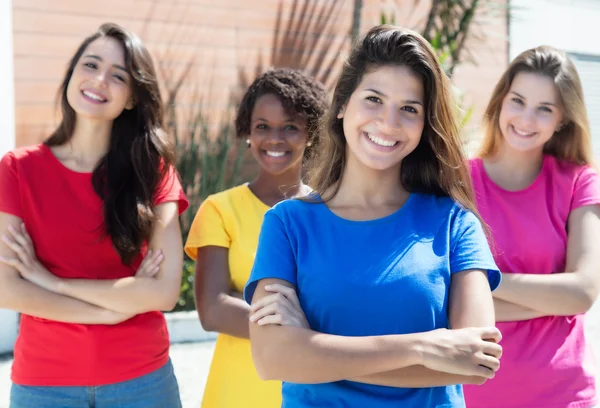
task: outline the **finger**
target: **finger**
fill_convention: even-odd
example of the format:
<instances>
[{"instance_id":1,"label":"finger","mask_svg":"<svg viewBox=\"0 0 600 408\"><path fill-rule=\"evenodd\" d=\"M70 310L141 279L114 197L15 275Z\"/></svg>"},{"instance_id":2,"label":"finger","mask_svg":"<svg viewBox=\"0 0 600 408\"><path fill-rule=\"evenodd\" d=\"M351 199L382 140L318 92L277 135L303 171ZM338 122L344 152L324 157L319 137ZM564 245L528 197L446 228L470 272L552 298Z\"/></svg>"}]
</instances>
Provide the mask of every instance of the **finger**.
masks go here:
<instances>
[{"instance_id":1,"label":"finger","mask_svg":"<svg viewBox=\"0 0 600 408\"><path fill-rule=\"evenodd\" d=\"M487 378L487 379L491 379L495 377L495 371L483 366L477 366L473 368L473 372L470 375Z\"/></svg>"},{"instance_id":2,"label":"finger","mask_svg":"<svg viewBox=\"0 0 600 408\"><path fill-rule=\"evenodd\" d=\"M486 343L482 351L486 354L495 357L499 359L502 356L503 350L501 346L495 343L486 342Z\"/></svg>"},{"instance_id":3,"label":"finger","mask_svg":"<svg viewBox=\"0 0 600 408\"><path fill-rule=\"evenodd\" d=\"M13 250L18 257L20 261L21 261L26 264L28 264L28 260L29 260L27 255L24 251L19 244L14 241L4 234L2 237L3 242L12 250Z\"/></svg>"},{"instance_id":4,"label":"finger","mask_svg":"<svg viewBox=\"0 0 600 408\"><path fill-rule=\"evenodd\" d=\"M474 356L476 357L475 359L477 363L478 364L487 368L495 372L499 369L500 365L500 361L496 358L495 357L486 355L482 353L478 353Z\"/></svg>"},{"instance_id":5,"label":"finger","mask_svg":"<svg viewBox=\"0 0 600 408\"><path fill-rule=\"evenodd\" d=\"M250 311L253 312L266 306L272 303L276 303L279 300L284 298L285 296L279 293L273 293L275 294L265 296L253 304L251 306Z\"/></svg>"},{"instance_id":6,"label":"finger","mask_svg":"<svg viewBox=\"0 0 600 408\"><path fill-rule=\"evenodd\" d=\"M251 314L249 318L251 322L256 322L267 315L276 314L278 313L278 307L277 303L271 303Z\"/></svg>"},{"instance_id":7,"label":"finger","mask_svg":"<svg viewBox=\"0 0 600 408\"><path fill-rule=\"evenodd\" d=\"M20 245L22 249L29 257L33 257L34 254L33 249L29 244L29 241L25 238L21 232L11 225L9 225L8 230L11 235L13 240Z\"/></svg>"},{"instance_id":8,"label":"finger","mask_svg":"<svg viewBox=\"0 0 600 408\"><path fill-rule=\"evenodd\" d=\"M274 314L276 315L272 315L266 316L261 319L256 323L261 326L272 324L281 325L282 325L282 316L278 314Z\"/></svg>"},{"instance_id":9,"label":"finger","mask_svg":"<svg viewBox=\"0 0 600 408\"><path fill-rule=\"evenodd\" d=\"M265 285L265 290L272 292L277 292L283 294L287 298L297 307L301 310L301 306L298 298L296 290L287 286L280 284Z\"/></svg>"},{"instance_id":10,"label":"finger","mask_svg":"<svg viewBox=\"0 0 600 408\"><path fill-rule=\"evenodd\" d=\"M14 258L10 258L0 257L0 262L13 267L19 271L20 272L24 271L23 270L23 265L18 259Z\"/></svg>"},{"instance_id":11,"label":"finger","mask_svg":"<svg viewBox=\"0 0 600 408\"><path fill-rule=\"evenodd\" d=\"M501 333L496 327L489 327L487 328L481 328L480 330L480 334L481 338L487 341L492 341L496 343L500 342L502 338L502 334Z\"/></svg>"},{"instance_id":12,"label":"finger","mask_svg":"<svg viewBox=\"0 0 600 408\"><path fill-rule=\"evenodd\" d=\"M24 223L21 223L20 225L20 229L23 236L32 246L33 248L33 242L28 232Z\"/></svg>"}]
</instances>

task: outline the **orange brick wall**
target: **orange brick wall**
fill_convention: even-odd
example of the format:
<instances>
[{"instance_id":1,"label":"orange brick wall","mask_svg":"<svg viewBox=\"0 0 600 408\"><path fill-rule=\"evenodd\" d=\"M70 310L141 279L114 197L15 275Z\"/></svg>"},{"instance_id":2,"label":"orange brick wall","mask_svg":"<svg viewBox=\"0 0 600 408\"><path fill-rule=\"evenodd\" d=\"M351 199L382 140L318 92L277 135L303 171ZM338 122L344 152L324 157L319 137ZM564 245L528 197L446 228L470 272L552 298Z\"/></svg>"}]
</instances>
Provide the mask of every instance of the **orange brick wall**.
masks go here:
<instances>
[{"instance_id":1,"label":"orange brick wall","mask_svg":"<svg viewBox=\"0 0 600 408\"><path fill-rule=\"evenodd\" d=\"M111 21L121 24L140 35L150 49L166 86L176 80L189 63L192 67L180 103L191 111L199 100L192 95L201 95L209 117L216 124L243 82L251 81L256 73L272 65L308 66L313 73L330 85L334 81L348 47L347 37L350 31L354 0L102 0L13 0L16 145L20 146L35 143L44 139L57 123L54 101L56 91L69 59L83 38L93 32L103 22ZM455 84L466 93L466 101L475 107L474 124L476 125L494 82L507 64L506 17L486 17L486 41L473 41L470 48L478 65L464 65L455 72ZM423 24L428 5L427 1L396 0L396 23L418 29ZM380 22L380 10L392 10L393 1L363 0L361 32ZM294 32L308 31L307 37L302 42ZM306 59L308 54L303 48L319 52L311 59ZM319 20L320 14L328 17ZM325 35L315 36L318 31Z\"/></svg>"}]
</instances>

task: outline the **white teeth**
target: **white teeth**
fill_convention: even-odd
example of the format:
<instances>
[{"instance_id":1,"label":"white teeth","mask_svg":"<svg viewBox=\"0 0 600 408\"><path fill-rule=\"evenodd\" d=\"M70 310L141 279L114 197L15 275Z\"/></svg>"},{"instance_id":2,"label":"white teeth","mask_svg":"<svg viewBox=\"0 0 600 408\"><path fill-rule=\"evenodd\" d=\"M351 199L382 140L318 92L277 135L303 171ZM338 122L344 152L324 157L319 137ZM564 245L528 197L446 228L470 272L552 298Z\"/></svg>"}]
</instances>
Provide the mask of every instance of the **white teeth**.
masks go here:
<instances>
[{"instance_id":1,"label":"white teeth","mask_svg":"<svg viewBox=\"0 0 600 408\"><path fill-rule=\"evenodd\" d=\"M514 132L521 136L530 136L534 134L536 132L526 132L519 130L513 126L513 130L516 131Z\"/></svg>"},{"instance_id":2,"label":"white teeth","mask_svg":"<svg viewBox=\"0 0 600 408\"><path fill-rule=\"evenodd\" d=\"M90 98L98 101L105 102L106 100L99 96L95 94L88 91L83 91L83 94Z\"/></svg>"},{"instance_id":3,"label":"white teeth","mask_svg":"<svg viewBox=\"0 0 600 408\"><path fill-rule=\"evenodd\" d=\"M285 155L285 152L267 151L266 150L267 155L271 157L281 157Z\"/></svg>"},{"instance_id":4,"label":"white teeth","mask_svg":"<svg viewBox=\"0 0 600 408\"><path fill-rule=\"evenodd\" d=\"M399 141L394 141L384 140L375 136L373 136L368 133L366 133L367 137L373 142L378 145L385 147L391 147L395 146L398 142Z\"/></svg>"}]
</instances>

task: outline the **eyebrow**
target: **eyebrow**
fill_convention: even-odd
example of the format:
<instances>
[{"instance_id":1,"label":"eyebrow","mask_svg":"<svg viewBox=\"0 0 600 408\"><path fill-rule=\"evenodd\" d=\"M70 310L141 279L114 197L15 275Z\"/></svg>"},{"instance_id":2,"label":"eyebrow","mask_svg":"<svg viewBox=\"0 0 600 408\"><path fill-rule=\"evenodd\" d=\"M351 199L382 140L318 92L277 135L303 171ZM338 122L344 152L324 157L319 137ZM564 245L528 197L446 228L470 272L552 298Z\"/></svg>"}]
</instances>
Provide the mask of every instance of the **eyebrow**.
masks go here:
<instances>
[{"instance_id":1,"label":"eyebrow","mask_svg":"<svg viewBox=\"0 0 600 408\"><path fill-rule=\"evenodd\" d=\"M369 91L374 93L378 95L386 97L387 95L380 91L370 88L366 89L365 90L365 91ZM419 101L415 100L405 100L402 102L409 104L414 104L418 105L423 106L423 103Z\"/></svg>"},{"instance_id":2,"label":"eyebrow","mask_svg":"<svg viewBox=\"0 0 600 408\"><path fill-rule=\"evenodd\" d=\"M99 61L103 61L103 59L99 56L93 54L89 54L84 57L95 59ZM128 73L128 70L124 67L120 65L116 64L113 64L114 67L127 73Z\"/></svg>"},{"instance_id":3,"label":"eyebrow","mask_svg":"<svg viewBox=\"0 0 600 408\"><path fill-rule=\"evenodd\" d=\"M526 100L528 98L526 98L518 93L514 91L511 91L509 92L517 96L522 99ZM556 105L554 103L548 102L542 102L539 104L544 105L546 105L555 107Z\"/></svg>"},{"instance_id":4,"label":"eyebrow","mask_svg":"<svg viewBox=\"0 0 600 408\"><path fill-rule=\"evenodd\" d=\"M285 123L297 123L296 120L297 119L290 118L285 120ZM259 117L259 118L254 119L254 122L261 121L267 122L270 120L263 118Z\"/></svg>"}]
</instances>

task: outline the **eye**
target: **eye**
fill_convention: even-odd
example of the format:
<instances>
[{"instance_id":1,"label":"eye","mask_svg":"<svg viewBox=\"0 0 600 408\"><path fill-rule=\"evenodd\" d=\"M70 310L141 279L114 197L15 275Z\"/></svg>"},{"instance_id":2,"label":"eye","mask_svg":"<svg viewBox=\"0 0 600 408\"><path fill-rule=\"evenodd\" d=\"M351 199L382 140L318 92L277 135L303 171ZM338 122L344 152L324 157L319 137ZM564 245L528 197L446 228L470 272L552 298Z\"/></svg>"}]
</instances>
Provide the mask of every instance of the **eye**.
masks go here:
<instances>
[{"instance_id":1,"label":"eye","mask_svg":"<svg viewBox=\"0 0 600 408\"><path fill-rule=\"evenodd\" d=\"M547 113L552 113L552 110L549 108L545 106L543 106L539 108L542 112Z\"/></svg>"},{"instance_id":2,"label":"eye","mask_svg":"<svg viewBox=\"0 0 600 408\"><path fill-rule=\"evenodd\" d=\"M120 81L124 83L126 82L125 78L121 75L117 74L114 74L113 77Z\"/></svg>"},{"instance_id":3,"label":"eye","mask_svg":"<svg viewBox=\"0 0 600 408\"><path fill-rule=\"evenodd\" d=\"M406 111L410 113L415 113L415 114L419 112L413 107L411 106L404 106L406 107L402 107L401 109Z\"/></svg>"},{"instance_id":4,"label":"eye","mask_svg":"<svg viewBox=\"0 0 600 408\"><path fill-rule=\"evenodd\" d=\"M512 98L511 100L516 103L520 105L524 104L525 103L521 100L523 99L518 98L514 97L516 98Z\"/></svg>"},{"instance_id":5,"label":"eye","mask_svg":"<svg viewBox=\"0 0 600 408\"><path fill-rule=\"evenodd\" d=\"M263 123L256 125L256 129L260 130L264 130L268 129L268 126L265 124L261 124Z\"/></svg>"},{"instance_id":6,"label":"eye","mask_svg":"<svg viewBox=\"0 0 600 408\"><path fill-rule=\"evenodd\" d=\"M284 128L284 130L292 132L297 131L298 131L298 127L297 127L293 125L286 125Z\"/></svg>"},{"instance_id":7,"label":"eye","mask_svg":"<svg viewBox=\"0 0 600 408\"><path fill-rule=\"evenodd\" d=\"M365 99L371 102L378 103L382 103L382 101L379 97L375 96L369 96Z\"/></svg>"},{"instance_id":8,"label":"eye","mask_svg":"<svg viewBox=\"0 0 600 408\"><path fill-rule=\"evenodd\" d=\"M96 69L97 67L97 65L95 63L91 62L86 62L88 63L84 63L84 67L85 66L92 69Z\"/></svg>"}]
</instances>

